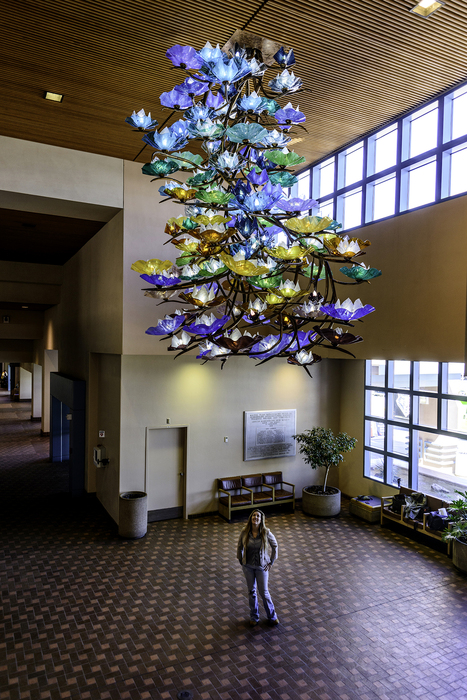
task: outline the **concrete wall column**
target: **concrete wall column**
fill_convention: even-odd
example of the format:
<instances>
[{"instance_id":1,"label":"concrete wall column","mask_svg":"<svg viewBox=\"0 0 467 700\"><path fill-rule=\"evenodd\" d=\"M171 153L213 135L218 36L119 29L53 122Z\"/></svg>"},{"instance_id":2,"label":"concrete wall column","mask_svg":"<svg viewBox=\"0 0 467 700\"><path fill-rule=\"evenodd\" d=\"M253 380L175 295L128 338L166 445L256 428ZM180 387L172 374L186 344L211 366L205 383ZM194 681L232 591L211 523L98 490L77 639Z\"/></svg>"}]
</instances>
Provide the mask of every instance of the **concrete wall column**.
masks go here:
<instances>
[{"instance_id":1,"label":"concrete wall column","mask_svg":"<svg viewBox=\"0 0 467 700\"><path fill-rule=\"evenodd\" d=\"M42 367L36 364L32 364L32 390L31 413L31 420L40 420L42 412Z\"/></svg>"}]
</instances>

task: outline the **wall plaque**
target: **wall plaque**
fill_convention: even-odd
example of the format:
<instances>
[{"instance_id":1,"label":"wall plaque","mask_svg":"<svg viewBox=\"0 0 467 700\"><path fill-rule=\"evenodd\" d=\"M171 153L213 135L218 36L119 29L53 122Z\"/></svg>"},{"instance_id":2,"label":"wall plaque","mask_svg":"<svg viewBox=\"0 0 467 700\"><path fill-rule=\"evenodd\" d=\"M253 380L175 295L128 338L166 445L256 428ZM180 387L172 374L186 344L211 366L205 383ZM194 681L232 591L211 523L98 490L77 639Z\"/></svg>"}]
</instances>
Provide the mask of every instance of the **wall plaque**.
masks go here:
<instances>
[{"instance_id":1,"label":"wall plaque","mask_svg":"<svg viewBox=\"0 0 467 700\"><path fill-rule=\"evenodd\" d=\"M289 410L249 411L244 411L244 461L290 456L296 455L296 443L292 436L296 431L296 409Z\"/></svg>"}]
</instances>

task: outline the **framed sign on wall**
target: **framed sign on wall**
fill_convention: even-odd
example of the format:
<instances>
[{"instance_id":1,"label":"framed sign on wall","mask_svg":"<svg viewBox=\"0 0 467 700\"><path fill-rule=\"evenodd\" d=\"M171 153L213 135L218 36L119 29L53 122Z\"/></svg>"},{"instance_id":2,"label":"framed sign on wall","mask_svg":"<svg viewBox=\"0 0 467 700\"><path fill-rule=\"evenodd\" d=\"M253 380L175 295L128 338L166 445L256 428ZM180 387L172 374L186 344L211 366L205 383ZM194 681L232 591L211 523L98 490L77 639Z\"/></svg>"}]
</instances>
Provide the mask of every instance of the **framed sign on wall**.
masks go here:
<instances>
[{"instance_id":1,"label":"framed sign on wall","mask_svg":"<svg viewBox=\"0 0 467 700\"><path fill-rule=\"evenodd\" d=\"M296 455L296 443L292 436L296 433L296 409L287 410L244 411L244 461L291 456Z\"/></svg>"}]
</instances>

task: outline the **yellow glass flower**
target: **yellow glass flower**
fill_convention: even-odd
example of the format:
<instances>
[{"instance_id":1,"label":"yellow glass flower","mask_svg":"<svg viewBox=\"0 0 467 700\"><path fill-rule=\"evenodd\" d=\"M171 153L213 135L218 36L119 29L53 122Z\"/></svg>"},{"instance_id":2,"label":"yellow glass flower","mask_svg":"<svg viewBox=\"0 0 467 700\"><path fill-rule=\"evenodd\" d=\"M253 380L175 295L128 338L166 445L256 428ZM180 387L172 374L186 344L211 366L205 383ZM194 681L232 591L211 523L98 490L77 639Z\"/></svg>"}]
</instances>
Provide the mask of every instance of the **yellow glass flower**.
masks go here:
<instances>
[{"instance_id":1,"label":"yellow glass flower","mask_svg":"<svg viewBox=\"0 0 467 700\"><path fill-rule=\"evenodd\" d=\"M271 249L265 248L267 254L280 259L287 260L291 260L304 257L307 252L307 250L298 245L294 245L288 249L282 246L277 246Z\"/></svg>"},{"instance_id":2,"label":"yellow glass flower","mask_svg":"<svg viewBox=\"0 0 467 700\"><path fill-rule=\"evenodd\" d=\"M341 257L350 258L361 252L365 248L372 244L368 240L364 241L359 238L350 238L346 236L342 238L338 236L328 238L325 242L326 246L332 254Z\"/></svg>"},{"instance_id":3,"label":"yellow glass flower","mask_svg":"<svg viewBox=\"0 0 467 700\"><path fill-rule=\"evenodd\" d=\"M265 301L269 304L273 305L274 304L284 303L284 298L272 292L265 297Z\"/></svg>"},{"instance_id":4,"label":"yellow glass flower","mask_svg":"<svg viewBox=\"0 0 467 700\"><path fill-rule=\"evenodd\" d=\"M286 227L293 231L300 233L315 233L324 230L332 223L333 219L327 217L308 216L301 218L295 217L289 220L285 223Z\"/></svg>"},{"instance_id":5,"label":"yellow glass flower","mask_svg":"<svg viewBox=\"0 0 467 700\"><path fill-rule=\"evenodd\" d=\"M223 224L228 223L231 219L231 217L224 217L220 215L216 215L212 217L209 217L203 214L201 214L191 219L198 224L202 224L206 226L211 226L217 224Z\"/></svg>"},{"instance_id":6,"label":"yellow glass flower","mask_svg":"<svg viewBox=\"0 0 467 700\"><path fill-rule=\"evenodd\" d=\"M182 240L186 242L179 242L175 243L175 247L180 250L187 253L193 253L197 251L198 249L198 241L189 241L188 239L184 239Z\"/></svg>"},{"instance_id":7,"label":"yellow glass flower","mask_svg":"<svg viewBox=\"0 0 467 700\"><path fill-rule=\"evenodd\" d=\"M181 201L185 201L193 198L197 193L197 189L185 189L181 187L176 187L174 188L165 190L165 193L169 196L173 198L178 199Z\"/></svg>"},{"instance_id":8,"label":"yellow glass flower","mask_svg":"<svg viewBox=\"0 0 467 700\"><path fill-rule=\"evenodd\" d=\"M269 273L269 268L256 265L252 260L246 260L244 259L236 260L231 256L224 252L220 254L220 258L226 267L227 267L235 273L242 276L253 276L265 274Z\"/></svg>"},{"instance_id":9,"label":"yellow glass flower","mask_svg":"<svg viewBox=\"0 0 467 700\"><path fill-rule=\"evenodd\" d=\"M146 274L150 275L155 274L160 274L165 271L173 267L173 263L168 260L162 261L158 259L152 259L147 261L139 260L132 264L131 269L141 274Z\"/></svg>"}]
</instances>

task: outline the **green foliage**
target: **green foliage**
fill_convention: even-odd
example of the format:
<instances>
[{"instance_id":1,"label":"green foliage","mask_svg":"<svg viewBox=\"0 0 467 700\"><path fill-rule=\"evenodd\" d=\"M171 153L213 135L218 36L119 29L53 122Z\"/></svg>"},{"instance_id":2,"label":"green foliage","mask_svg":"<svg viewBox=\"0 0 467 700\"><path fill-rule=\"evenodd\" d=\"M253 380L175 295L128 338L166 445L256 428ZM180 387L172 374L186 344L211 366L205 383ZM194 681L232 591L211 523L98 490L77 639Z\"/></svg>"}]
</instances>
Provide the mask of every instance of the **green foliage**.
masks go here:
<instances>
[{"instance_id":1,"label":"green foliage","mask_svg":"<svg viewBox=\"0 0 467 700\"><path fill-rule=\"evenodd\" d=\"M344 459L343 452L348 452L354 449L357 439L349 436L347 433L338 433L336 436L331 429L327 429L320 427L315 427L300 434L292 435L299 445L299 452L303 457L305 462L310 465L312 469L316 469L320 467L325 467L326 471L322 490L326 491L326 487L327 479L330 467L337 466Z\"/></svg>"},{"instance_id":2,"label":"green foliage","mask_svg":"<svg viewBox=\"0 0 467 700\"><path fill-rule=\"evenodd\" d=\"M458 539L467 544L467 491L463 492L455 490L455 493L462 497L451 502L447 510L451 524L451 529L445 530L443 534L443 541Z\"/></svg>"}]
</instances>

